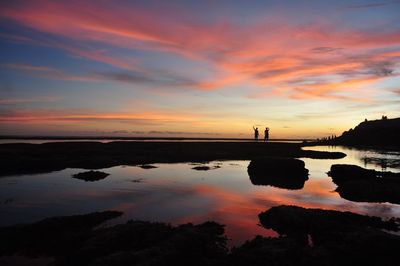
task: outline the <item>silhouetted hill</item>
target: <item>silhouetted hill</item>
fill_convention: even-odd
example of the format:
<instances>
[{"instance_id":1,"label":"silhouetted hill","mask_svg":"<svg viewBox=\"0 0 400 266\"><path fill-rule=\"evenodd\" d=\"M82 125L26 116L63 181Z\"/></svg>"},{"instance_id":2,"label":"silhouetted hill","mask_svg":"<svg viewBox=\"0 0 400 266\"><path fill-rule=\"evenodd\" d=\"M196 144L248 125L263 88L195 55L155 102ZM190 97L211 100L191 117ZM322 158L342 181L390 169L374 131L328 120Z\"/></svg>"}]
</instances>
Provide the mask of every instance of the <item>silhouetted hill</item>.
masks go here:
<instances>
[{"instance_id":1,"label":"silhouetted hill","mask_svg":"<svg viewBox=\"0 0 400 266\"><path fill-rule=\"evenodd\" d=\"M394 119L385 119L369 121L365 121L361 123L353 129L346 131L339 137L333 140L334 144L356 145L369 146L392 147L400 148L400 118L396 118Z\"/></svg>"}]
</instances>

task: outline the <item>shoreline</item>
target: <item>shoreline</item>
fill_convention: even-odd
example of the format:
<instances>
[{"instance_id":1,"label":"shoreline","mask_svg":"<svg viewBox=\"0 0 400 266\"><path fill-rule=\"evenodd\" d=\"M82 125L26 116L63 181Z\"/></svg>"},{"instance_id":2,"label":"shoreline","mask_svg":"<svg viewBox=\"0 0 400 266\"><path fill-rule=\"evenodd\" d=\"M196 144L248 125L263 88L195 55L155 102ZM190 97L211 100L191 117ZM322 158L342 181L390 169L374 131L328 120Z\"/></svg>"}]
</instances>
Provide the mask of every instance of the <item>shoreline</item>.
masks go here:
<instances>
[{"instance_id":1,"label":"shoreline","mask_svg":"<svg viewBox=\"0 0 400 266\"><path fill-rule=\"evenodd\" d=\"M121 165L134 165L158 163L205 162L217 160L250 160L261 157L303 158L326 159L337 159L345 157L345 153L337 152L327 152L303 150L301 144L293 143L272 143L250 142L136 142L117 141L108 143L96 142L54 142L39 144L31 144L21 143L0 145L0 160L4 163L0 176L26 174L30 174L50 172L67 168L98 169Z\"/></svg>"},{"instance_id":2,"label":"shoreline","mask_svg":"<svg viewBox=\"0 0 400 266\"><path fill-rule=\"evenodd\" d=\"M81 140L103 140L107 139L114 140L204 140L211 141L215 140L234 141L252 141L256 142L253 138L233 138L215 137L211 138L203 137L153 137L139 136L135 137L127 136L28 136L30 135L22 136L4 135L0 135L0 140L14 140L12 139L21 140ZM268 139L271 141L300 141L298 142L307 141L311 141L316 140L311 138L277 138L275 139ZM261 138L257 141L262 142Z\"/></svg>"}]
</instances>

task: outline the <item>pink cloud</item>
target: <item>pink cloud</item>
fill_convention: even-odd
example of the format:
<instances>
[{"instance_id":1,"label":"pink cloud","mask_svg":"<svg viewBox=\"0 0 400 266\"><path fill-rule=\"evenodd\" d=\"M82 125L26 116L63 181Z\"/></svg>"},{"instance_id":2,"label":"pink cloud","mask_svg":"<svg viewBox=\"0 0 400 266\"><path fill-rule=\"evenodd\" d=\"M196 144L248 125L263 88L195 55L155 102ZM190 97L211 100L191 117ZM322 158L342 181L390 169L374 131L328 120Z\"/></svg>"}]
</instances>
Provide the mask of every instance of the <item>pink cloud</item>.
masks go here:
<instances>
[{"instance_id":1,"label":"pink cloud","mask_svg":"<svg viewBox=\"0 0 400 266\"><path fill-rule=\"evenodd\" d=\"M6 110L4 114L0 119L0 123L17 123L21 124L28 123L32 123L43 124L51 122L51 123L72 124L79 122L114 122L123 123L158 125L161 123L193 122L194 122L202 116L194 114L185 114L162 111L158 112L114 112L106 113L93 110L61 109L14 109L12 110Z\"/></svg>"},{"instance_id":2,"label":"pink cloud","mask_svg":"<svg viewBox=\"0 0 400 266\"><path fill-rule=\"evenodd\" d=\"M156 9L151 10L129 6L94 4L83 2L40 1L2 7L0 14L1 18L15 21L29 28L59 36L79 43L112 45L111 46L169 53L205 63L219 74L213 77L173 84L208 91L246 82L260 88L267 88L262 94L277 96L288 96L295 99L326 98L354 99L345 95L351 94L376 80L381 80L391 76L391 70L399 64L399 56L400 34L399 30L368 31L346 28L324 22L318 22L312 25L294 25L277 17L269 18L251 25L241 26L223 19L218 22L198 23L178 12L171 16L170 9L166 14ZM85 48L73 44L48 41L47 44L67 51L76 56L105 63L124 69L132 70L149 75L158 75L151 70L143 68L137 59L114 56L106 50ZM24 70L46 72L62 79L67 78L54 71L26 69ZM98 81L100 77L84 77L90 81ZM391 64L391 69L384 69L385 63ZM390 53L384 50L391 48ZM336 95L339 90L341 95Z\"/></svg>"}]
</instances>

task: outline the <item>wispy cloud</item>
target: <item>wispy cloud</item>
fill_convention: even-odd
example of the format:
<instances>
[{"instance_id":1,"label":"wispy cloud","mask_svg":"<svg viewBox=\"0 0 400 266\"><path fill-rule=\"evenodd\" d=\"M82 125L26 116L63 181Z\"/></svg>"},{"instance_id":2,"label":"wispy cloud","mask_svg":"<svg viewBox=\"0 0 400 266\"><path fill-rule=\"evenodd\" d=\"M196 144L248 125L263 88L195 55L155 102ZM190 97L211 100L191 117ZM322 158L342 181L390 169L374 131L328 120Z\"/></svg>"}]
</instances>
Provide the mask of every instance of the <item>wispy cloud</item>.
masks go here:
<instances>
[{"instance_id":1,"label":"wispy cloud","mask_svg":"<svg viewBox=\"0 0 400 266\"><path fill-rule=\"evenodd\" d=\"M349 5L345 8L354 9L358 9L373 8L382 7L393 4L399 4L400 2L400 1L388 1L384 2L379 2L367 4L351 5Z\"/></svg>"},{"instance_id":2,"label":"wispy cloud","mask_svg":"<svg viewBox=\"0 0 400 266\"><path fill-rule=\"evenodd\" d=\"M66 73L62 70L51 67L35 65L27 64L12 63L8 63L6 64L1 64L0 67L10 69L22 71L41 77L52 79L56 79L74 81L96 81L95 77L85 76L71 75Z\"/></svg>"},{"instance_id":3,"label":"wispy cloud","mask_svg":"<svg viewBox=\"0 0 400 266\"><path fill-rule=\"evenodd\" d=\"M204 90L212 89L226 81L222 79L223 80L208 83L208 82L192 80L188 78L174 75L170 73L161 71L151 73L153 74L140 72L123 70L111 71L96 71L77 75L68 73L63 70L52 67L36 65L15 63L9 63L5 64L1 64L0 68L4 68L9 69L26 72L34 76L43 78L68 81L91 82L117 82L140 85L149 85L153 86L156 85L162 87L183 87L194 88Z\"/></svg>"},{"instance_id":4,"label":"wispy cloud","mask_svg":"<svg viewBox=\"0 0 400 266\"><path fill-rule=\"evenodd\" d=\"M336 52L342 50L342 48L330 47L314 47L316 48L312 48L311 51L315 53L329 53Z\"/></svg>"},{"instance_id":5,"label":"wispy cloud","mask_svg":"<svg viewBox=\"0 0 400 266\"><path fill-rule=\"evenodd\" d=\"M133 113L121 112L117 113L115 112L105 113L93 110L60 109L3 109L1 112L0 123L36 123L43 124L51 122L52 123L63 123L61 124L88 122L103 122L124 123L140 125L159 125L164 123L187 122L192 122L199 118L199 115L191 114L182 114L163 111L164 112L131 112Z\"/></svg>"},{"instance_id":6,"label":"wispy cloud","mask_svg":"<svg viewBox=\"0 0 400 266\"><path fill-rule=\"evenodd\" d=\"M263 90L259 95L287 97L300 100L313 99L325 99L364 100L365 96L359 97L355 92L376 81L392 77L399 63L400 31L396 28L375 31L344 27L339 24L317 23L310 25L295 25L277 16L257 21L250 25L239 25L229 20L206 22L200 22L178 13L163 13L158 9L151 9L105 3L46 1L3 5L0 14L1 18L16 22L25 27L58 37L32 41L61 49L75 56L108 64L120 69L115 71L100 72L96 71L80 76L69 75L56 69L37 69L19 66L19 70L40 73L43 77L82 81L113 81L171 87L175 86L207 91L220 89L243 83L250 84ZM161 71L170 68L163 60L157 70L143 66L137 58L118 55L112 48L117 48L162 53L204 63L213 75L199 77L194 74L184 76L173 72ZM386 2L349 6L349 8L365 8L381 6L399 2ZM18 38L14 36L13 40L27 41L25 37Z\"/></svg>"},{"instance_id":7,"label":"wispy cloud","mask_svg":"<svg viewBox=\"0 0 400 266\"><path fill-rule=\"evenodd\" d=\"M46 97L42 97L22 98L1 98L0 96L0 105L13 105L17 104L36 103L44 103L55 102L61 99L59 98L61 97L48 96L44 96Z\"/></svg>"}]
</instances>

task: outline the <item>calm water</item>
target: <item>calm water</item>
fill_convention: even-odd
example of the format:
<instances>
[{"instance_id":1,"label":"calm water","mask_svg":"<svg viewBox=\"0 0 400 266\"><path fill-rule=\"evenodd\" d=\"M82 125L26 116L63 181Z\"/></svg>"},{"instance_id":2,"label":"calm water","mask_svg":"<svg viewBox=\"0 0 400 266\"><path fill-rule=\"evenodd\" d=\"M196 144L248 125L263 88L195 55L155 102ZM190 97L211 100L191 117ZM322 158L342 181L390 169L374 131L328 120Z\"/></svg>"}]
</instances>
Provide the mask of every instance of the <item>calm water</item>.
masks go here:
<instances>
[{"instance_id":1,"label":"calm water","mask_svg":"<svg viewBox=\"0 0 400 266\"><path fill-rule=\"evenodd\" d=\"M78 169L70 169L44 174L6 177L0 178L0 225L6 225L36 221L49 216L70 215L112 209L124 211L124 216L108 223L117 223L133 219L169 222L175 224L190 222L196 223L211 220L225 224L227 235L232 239L230 245L239 244L257 234L268 236L276 236L275 232L258 227L258 214L273 206L287 204L328 209L346 210L359 213L384 217L400 216L400 205L385 203L357 203L343 199L334 191L336 187L326 173L333 163L350 163L373 169L381 170L383 161L395 161L400 159L400 152L362 151L340 147L309 147L306 149L337 151L344 151L348 155L345 159L332 160L303 159L311 173L302 190L289 190L266 186L256 186L251 183L247 173L248 161L234 161L212 162L207 165L221 167L208 171L198 171L190 169L196 165L188 164L155 164L158 168L146 170L139 167L123 166L101 169L111 175L102 180L94 182L87 182L72 178L71 175L86 170ZM394 168L385 166L387 170L400 172L400 168L394 164Z\"/></svg>"}]
</instances>

